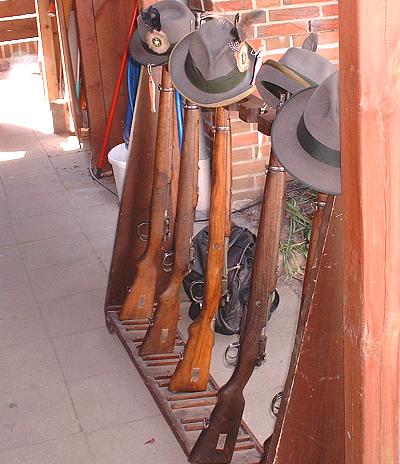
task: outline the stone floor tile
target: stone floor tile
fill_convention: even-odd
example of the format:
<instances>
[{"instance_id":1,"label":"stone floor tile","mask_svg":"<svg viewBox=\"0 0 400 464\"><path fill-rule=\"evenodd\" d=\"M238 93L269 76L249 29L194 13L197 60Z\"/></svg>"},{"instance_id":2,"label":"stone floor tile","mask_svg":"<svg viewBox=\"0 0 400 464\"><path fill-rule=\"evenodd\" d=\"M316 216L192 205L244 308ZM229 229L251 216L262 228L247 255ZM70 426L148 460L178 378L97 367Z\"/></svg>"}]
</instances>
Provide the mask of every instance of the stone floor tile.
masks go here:
<instances>
[{"instance_id":1,"label":"stone floor tile","mask_svg":"<svg viewBox=\"0 0 400 464\"><path fill-rule=\"evenodd\" d=\"M18 256L16 252L12 254L8 254L4 252L5 248L0 248L0 291L9 288L15 287L21 285L29 285L28 276L22 261Z\"/></svg>"},{"instance_id":2,"label":"stone floor tile","mask_svg":"<svg viewBox=\"0 0 400 464\"><path fill-rule=\"evenodd\" d=\"M78 151L76 152L65 152L64 156L59 156L51 157L50 160L51 163L58 172L63 171L73 171L79 169L85 169L89 167L90 155L87 151Z\"/></svg>"},{"instance_id":3,"label":"stone floor tile","mask_svg":"<svg viewBox=\"0 0 400 464\"><path fill-rule=\"evenodd\" d=\"M18 152L22 152L24 157L23 159L30 159L43 158L47 156L43 148L33 132L25 132L23 133L4 136L4 135L0 130L0 153L3 152L9 153Z\"/></svg>"},{"instance_id":4,"label":"stone floor tile","mask_svg":"<svg viewBox=\"0 0 400 464\"><path fill-rule=\"evenodd\" d=\"M75 214L71 211L65 211L48 214L11 220L11 223L18 243L31 242L31 241L40 240L52 237L64 235L81 231L81 227L80 227Z\"/></svg>"},{"instance_id":5,"label":"stone floor tile","mask_svg":"<svg viewBox=\"0 0 400 464\"><path fill-rule=\"evenodd\" d=\"M24 134L33 134L33 130L29 128L17 125L0 122L0 133L2 138L10 137L12 136Z\"/></svg>"},{"instance_id":6,"label":"stone floor tile","mask_svg":"<svg viewBox=\"0 0 400 464\"><path fill-rule=\"evenodd\" d=\"M110 203L118 203L118 198L111 193L100 186L96 184L96 186L77 189L68 190L67 193L68 198L73 208L76 209L87 207L99 206Z\"/></svg>"},{"instance_id":7,"label":"stone floor tile","mask_svg":"<svg viewBox=\"0 0 400 464\"><path fill-rule=\"evenodd\" d=\"M67 437L48 441L35 445L15 449L3 452L0 452L0 462L3 464L89 464L96 464L91 453L84 434L78 433Z\"/></svg>"},{"instance_id":8,"label":"stone floor tile","mask_svg":"<svg viewBox=\"0 0 400 464\"><path fill-rule=\"evenodd\" d=\"M21 258L27 270L31 270L63 263L67 263L85 259L95 259L95 254L89 242L83 232L77 232L77 233L54 237L32 242L22 244L18 246Z\"/></svg>"},{"instance_id":9,"label":"stone floor tile","mask_svg":"<svg viewBox=\"0 0 400 464\"><path fill-rule=\"evenodd\" d=\"M27 446L71 435L80 431L79 424L76 418L68 392L63 382L40 388L35 388L19 392L14 391L0 396L0 450L8 450L19 447ZM29 459L23 462L31 464ZM53 461L55 464L59 461Z\"/></svg>"},{"instance_id":10,"label":"stone floor tile","mask_svg":"<svg viewBox=\"0 0 400 464\"><path fill-rule=\"evenodd\" d=\"M89 432L129 422L159 415L159 411L152 398L137 372L133 367L128 370L116 371L67 384L79 420L83 431Z\"/></svg>"},{"instance_id":11,"label":"stone floor tile","mask_svg":"<svg viewBox=\"0 0 400 464\"><path fill-rule=\"evenodd\" d=\"M44 174L51 174L55 172L54 167L50 163L47 158L41 158L39 159L23 159L8 161L0 163L0 176L4 179L26 178L30 178L43 175Z\"/></svg>"},{"instance_id":12,"label":"stone floor tile","mask_svg":"<svg viewBox=\"0 0 400 464\"><path fill-rule=\"evenodd\" d=\"M88 168L84 169L77 169L73 170L69 169L61 170L57 171L58 175L64 186L68 190L73 189L77 189L91 187L98 185L91 177Z\"/></svg>"},{"instance_id":13,"label":"stone floor tile","mask_svg":"<svg viewBox=\"0 0 400 464\"><path fill-rule=\"evenodd\" d=\"M40 310L46 325L50 337L56 337L85 331L96 328L104 328L104 312L105 288L83 292L46 301L40 304Z\"/></svg>"},{"instance_id":14,"label":"stone floor tile","mask_svg":"<svg viewBox=\"0 0 400 464\"><path fill-rule=\"evenodd\" d=\"M12 314L14 307L18 307L27 304L34 304L35 300L32 289L30 285L20 285L10 288L4 289L1 291L0 306L0 313L1 317L6 317L7 312Z\"/></svg>"},{"instance_id":15,"label":"stone floor tile","mask_svg":"<svg viewBox=\"0 0 400 464\"><path fill-rule=\"evenodd\" d=\"M2 183L1 178L0 181L0 201L4 201L6 197L5 190Z\"/></svg>"},{"instance_id":16,"label":"stone floor tile","mask_svg":"<svg viewBox=\"0 0 400 464\"><path fill-rule=\"evenodd\" d=\"M62 373L60 369L54 349L50 339L44 339L29 343L20 340L20 344L0 350L0 371L2 374L0 377L0 394L14 392L58 383L63 381Z\"/></svg>"},{"instance_id":17,"label":"stone floor tile","mask_svg":"<svg viewBox=\"0 0 400 464\"><path fill-rule=\"evenodd\" d=\"M117 203L112 204L102 205L95 208L91 207L87 207L76 210L76 214L78 221L85 232L89 231L94 232L98 231L101 229L106 229L115 228L118 220L119 207Z\"/></svg>"},{"instance_id":18,"label":"stone floor tile","mask_svg":"<svg viewBox=\"0 0 400 464\"><path fill-rule=\"evenodd\" d=\"M0 218L0 247L15 244L17 240L16 235L12 226L11 221L7 220L4 223ZM4 217L3 215L3 219L4 221Z\"/></svg>"},{"instance_id":19,"label":"stone floor tile","mask_svg":"<svg viewBox=\"0 0 400 464\"><path fill-rule=\"evenodd\" d=\"M15 198L23 196L30 196L40 194L47 194L64 190L64 186L57 174L53 173L51 174L45 174L30 178L5 178L3 182L5 191L8 198Z\"/></svg>"},{"instance_id":20,"label":"stone floor tile","mask_svg":"<svg viewBox=\"0 0 400 464\"><path fill-rule=\"evenodd\" d=\"M150 464L158 463L167 464L187 464L187 458L184 454L166 423L161 416L145 419L116 427L87 434L89 445L95 457L97 464L133 464L131 463Z\"/></svg>"},{"instance_id":21,"label":"stone floor tile","mask_svg":"<svg viewBox=\"0 0 400 464\"><path fill-rule=\"evenodd\" d=\"M12 198L7 201L7 206L11 219L15 219L54 213L56 212L65 211L70 209L70 204L64 192L52 192L51 194L47 193L35 195Z\"/></svg>"},{"instance_id":22,"label":"stone floor tile","mask_svg":"<svg viewBox=\"0 0 400 464\"><path fill-rule=\"evenodd\" d=\"M2 311L0 307L0 351L8 347L32 342L46 338L48 338L48 333L39 309L39 306L36 302L31 304L15 307L8 311Z\"/></svg>"},{"instance_id":23,"label":"stone floor tile","mask_svg":"<svg viewBox=\"0 0 400 464\"><path fill-rule=\"evenodd\" d=\"M104 268L98 259L86 259L69 263L63 263L38 269L28 271L30 281L36 298L39 302L55 298L75 294L87 290L92 290L98 288L104 288L107 282L107 277Z\"/></svg>"},{"instance_id":24,"label":"stone floor tile","mask_svg":"<svg viewBox=\"0 0 400 464\"><path fill-rule=\"evenodd\" d=\"M67 381L69 382L124 369L130 370L133 368L128 356L117 338L108 333L107 328L102 328L65 336L53 338L53 341L61 367Z\"/></svg>"}]
</instances>

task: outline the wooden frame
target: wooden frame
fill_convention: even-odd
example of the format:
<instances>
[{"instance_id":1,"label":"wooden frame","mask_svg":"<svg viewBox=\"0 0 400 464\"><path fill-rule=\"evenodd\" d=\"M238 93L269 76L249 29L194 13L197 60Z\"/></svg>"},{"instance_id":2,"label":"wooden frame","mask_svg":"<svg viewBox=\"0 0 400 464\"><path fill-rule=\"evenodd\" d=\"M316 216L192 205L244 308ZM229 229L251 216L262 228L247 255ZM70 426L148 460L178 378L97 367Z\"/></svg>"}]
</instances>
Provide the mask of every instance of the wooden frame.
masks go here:
<instances>
[{"instance_id":1,"label":"wooden frame","mask_svg":"<svg viewBox=\"0 0 400 464\"><path fill-rule=\"evenodd\" d=\"M342 168L344 231L344 312L346 450L346 464L399 463L399 362L400 288L398 281L400 262L400 214L399 210L400 188L400 52L400 4L398 0L343 0L339 3L340 32Z\"/></svg>"}]
</instances>

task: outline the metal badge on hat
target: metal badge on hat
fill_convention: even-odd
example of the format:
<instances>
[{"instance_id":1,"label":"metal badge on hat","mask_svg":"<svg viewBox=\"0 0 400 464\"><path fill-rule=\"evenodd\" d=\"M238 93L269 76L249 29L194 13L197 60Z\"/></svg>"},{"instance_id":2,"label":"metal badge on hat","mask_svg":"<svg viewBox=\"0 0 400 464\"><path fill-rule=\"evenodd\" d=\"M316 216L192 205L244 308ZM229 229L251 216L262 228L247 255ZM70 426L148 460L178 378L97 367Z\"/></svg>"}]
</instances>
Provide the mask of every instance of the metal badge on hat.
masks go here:
<instances>
[{"instance_id":1,"label":"metal badge on hat","mask_svg":"<svg viewBox=\"0 0 400 464\"><path fill-rule=\"evenodd\" d=\"M238 12L235 17L234 26L231 30L231 35L233 39L228 45L235 53L237 69L241 72L246 72L249 68L250 64L249 53L249 48L245 40L251 35L253 25L260 21L260 16L264 14L262 10L256 10L242 15ZM261 65L260 53L256 53L256 60L253 81Z\"/></svg>"},{"instance_id":2,"label":"metal badge on hat","mask_svg":"<svg viewBox=\"0 0 400 464\"><path fill-rule=\"evenodd\" d=\"M163 54L167 52L170 48L170 44L169 40L167 36L161 29L161 25L160 14L158 10L154 7L150 6L146 12L142 12L142 19L145 26L150 30L146 35L146 43L150 50L157 54Z\"/></svg>"}]
</instances>

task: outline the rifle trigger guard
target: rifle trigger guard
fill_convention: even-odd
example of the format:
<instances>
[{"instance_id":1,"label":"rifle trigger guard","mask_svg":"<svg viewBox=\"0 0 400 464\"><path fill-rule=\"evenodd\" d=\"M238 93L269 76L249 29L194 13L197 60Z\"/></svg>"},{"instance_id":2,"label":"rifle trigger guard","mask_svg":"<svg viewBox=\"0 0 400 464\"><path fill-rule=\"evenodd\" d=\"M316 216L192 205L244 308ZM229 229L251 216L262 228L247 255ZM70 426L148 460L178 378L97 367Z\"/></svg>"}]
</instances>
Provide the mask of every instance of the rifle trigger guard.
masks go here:
<instances>
[{"instance_id":1,"label":"rifle trigger guard","mask_svg":"<svg viewBox=\"0 0 400 464\"><path fill-rule=\"evenodd\" d=\"M192 300L196 303L201 304L202 302L202 298L200 298L196 297L194 292L193 289L194 289L196 285L204 285L204 281L193 281L190 286L189 288L189 292Z\"/></svg>"},{"instance_id":2,"label":"rifle trigger guard","mask_svg":"<svg viewBox=\"0 0 400 464\"><path fill-rule=\"evenodd\" d=\"M164 255L163 261L162 263L163 271L166 272L172 272L173 264L173 260L171 259L174 255L174 252L166 252Z\"/></svg>"},{"instance_id":3,"label":"rifle trigger guard","mask_svg":"<svg viewBox=\"0 0 400 464\"><path fill-rule=\"evenodd\" d=\"M149 226L150 223L148 222L141 222L137 227L137 233L140 240L144 242L147 242L149 237L149 233L144 233L142 232L142 228L145 226Z\"/></svg>"},{"instance_id":4,"label":"rifle trigger guard","mask_svg":"<svg viewBox=\"0 0 400 464\"><path fill-rule=\"evenodd\" d=\"M235 367L237 363L238 358L238 354L240 345L240 341L239 341L231 343L227 348L226 347L224 358L225 364L229 367Z\"/></svg>"},{"instance_id":5,"label":"rifle trigger guard","mask_svg":"<svg viewBox=\"0 0 400 464\"><path fill-rule=\"evenodd\" d=\"M278 392L273 398L271 402L271 406L270 409L272 413L275 417L278 417L279 410L282 397L284 392Z\"/></svg>"},{"instance_id":6,"label":"rifle trigger guard","mask_svg":"<svg viewBox=\"0 0 400 464\"><path fill-rule=\"evenodd\" d=\"M208 417L204 418L203 419L203 426L205 429L209 428L210 422L210 418Z\"/></svg>"}]
</instances>

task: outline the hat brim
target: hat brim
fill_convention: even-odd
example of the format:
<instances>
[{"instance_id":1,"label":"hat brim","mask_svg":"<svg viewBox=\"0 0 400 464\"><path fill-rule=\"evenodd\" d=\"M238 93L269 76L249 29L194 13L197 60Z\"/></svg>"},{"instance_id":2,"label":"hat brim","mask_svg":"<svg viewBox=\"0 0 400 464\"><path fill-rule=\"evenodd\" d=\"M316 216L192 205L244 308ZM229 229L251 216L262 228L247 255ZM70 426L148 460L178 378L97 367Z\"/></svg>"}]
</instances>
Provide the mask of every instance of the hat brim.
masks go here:
<instances>
[{"instance_id":1,"label":"hat brim","mask_svg":"<svg viewBox=\"0 0 400 464\"><path fill-rule=\"evenodd\" d=\"M265 85L269 83L278 86L294 95L304 89L299 83L287 76L277 69L267 63L265 63L261 68L257 75L256 82L257 89L264 102L272 107L276 107L279 103L279 98L277 97L267 89Z\"/></svg>"},{"instance_id":2,"label":"hat brim","mask_svg":"<svg viewBox=\"0 0 400 464\"><path fill-rule=\"evenodd\" d=\"M165 55L159 55L151 53L145 50L142 44L138 30L136 30L133 35L131 39L129 48L130 54L134 60L143 65L148 66L146 65L160 66L167 63L169 58L169 54Z\"/></svg>"},{"instance_id":3,"label":"hat brim","mask_svg":"<svg viewBox=\"0 0 400 464\"><path fill-rule=\"evenodd\" d=\"M172 81L176 89L186 98L194 103L204 107L215 107L228 105L240 101L255 91L256 86L251 84L253 78L255 62L255 56L249 53L250 65L243 80L233 89L225 92L213 94L205 92L197 88L187 77L185 71L185 62L189 49L191 38L194 31L182 39L175 47L172 51L169 60L169 70Z\"/></svg>"},{"instance_id":4,"label":"hat brim","mask_svg":"<svg viewBox=\"0 0 400 464\"><path fill-rule=\"evenodd\" d=\"M289 100L278 113L271 130L271 139L272 149L281 164L290 174L315 191L330 194L337 195L341 193L341 185L340 168L336 167L330 166L317 160L304 150L297 138L297 128L302 115L308 102L315 91L316 87L303 90Z\"/></svg>"}]
</instances>

